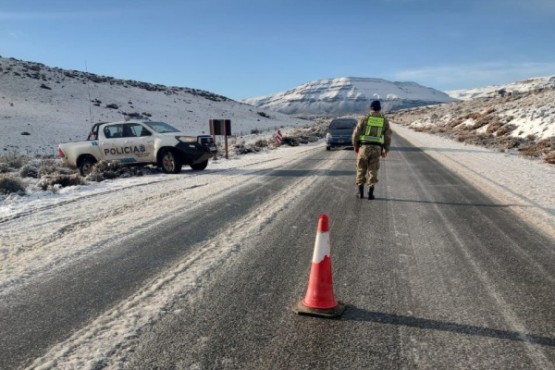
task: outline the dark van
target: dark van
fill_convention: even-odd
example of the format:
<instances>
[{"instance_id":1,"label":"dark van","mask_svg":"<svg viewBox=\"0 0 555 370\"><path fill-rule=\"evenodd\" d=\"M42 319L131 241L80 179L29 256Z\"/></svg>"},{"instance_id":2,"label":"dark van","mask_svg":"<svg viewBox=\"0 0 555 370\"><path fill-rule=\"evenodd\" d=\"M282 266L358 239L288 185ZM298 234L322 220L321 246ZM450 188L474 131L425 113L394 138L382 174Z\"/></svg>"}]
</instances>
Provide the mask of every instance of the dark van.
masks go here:
<instances>
[{"instance_id":1,"label":"dark van","mask_svg":"<svg viewBox=\"0 0 555 370\"><path fill-rule=\"evenodd\" d=\"M352 134L357 123L357 120L354 118L337 118L332 120L327 131L326 136L326 149L330 150L335 147L347 147L352 146Z\"/></svg>"}]
</instances>

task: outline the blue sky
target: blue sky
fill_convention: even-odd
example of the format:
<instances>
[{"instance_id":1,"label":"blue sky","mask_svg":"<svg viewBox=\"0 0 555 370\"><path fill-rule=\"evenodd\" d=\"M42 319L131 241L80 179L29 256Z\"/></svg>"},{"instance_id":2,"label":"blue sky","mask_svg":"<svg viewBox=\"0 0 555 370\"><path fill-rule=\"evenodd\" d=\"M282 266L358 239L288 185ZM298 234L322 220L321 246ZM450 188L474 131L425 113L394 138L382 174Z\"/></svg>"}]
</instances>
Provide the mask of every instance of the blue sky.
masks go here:
<instances>
[{"instance_id":1,"label":"blue sky","mask_svg":"<svg viewBox=\"0 0 555 370\"><path fill-rule=\"evenodd\" d=\"M83 70L102 75L168 85L203 89L237 99L266 95L287 90L312 80L340 77L376 77L396 81L412 81L441 90L477 87L510 82L537 76L555 75L555 0L212 0L99 0L91 1L69 0L7 0L0 2L0 55L68 69Z\"/></svg>"}]
</instances>

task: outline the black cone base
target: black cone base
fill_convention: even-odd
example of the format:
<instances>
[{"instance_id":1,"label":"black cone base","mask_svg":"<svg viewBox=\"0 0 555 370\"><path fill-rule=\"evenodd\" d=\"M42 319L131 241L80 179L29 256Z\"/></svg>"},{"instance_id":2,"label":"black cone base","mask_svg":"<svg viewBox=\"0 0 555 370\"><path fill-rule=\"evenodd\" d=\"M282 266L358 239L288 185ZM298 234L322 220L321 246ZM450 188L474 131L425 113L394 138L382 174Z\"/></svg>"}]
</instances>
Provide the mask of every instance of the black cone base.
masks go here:
<instances>
[{"instance_id":1,"label":"black cone base","mask_svg":"<svg viewBox=\"0 0 555 370\"><path fill-rule=\"evenodd\" d=\"M337 306L329 309L321 309L308 307L304 305L301 300L294 308L293 306L293 311L298 314L314 316L326 318L336 318L341 316L347 306L341 302L338 302Z\"/></svg>"}]
</instances>

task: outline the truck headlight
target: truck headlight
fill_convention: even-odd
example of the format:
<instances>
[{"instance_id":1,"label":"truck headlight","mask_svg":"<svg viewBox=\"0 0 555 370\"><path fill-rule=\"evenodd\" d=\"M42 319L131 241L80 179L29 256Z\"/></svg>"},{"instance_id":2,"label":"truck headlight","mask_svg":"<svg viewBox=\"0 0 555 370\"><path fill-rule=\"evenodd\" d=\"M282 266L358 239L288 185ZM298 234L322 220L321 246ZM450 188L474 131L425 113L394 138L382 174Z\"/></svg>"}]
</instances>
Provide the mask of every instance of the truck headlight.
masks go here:
<instances>
[{"instance_id":1,"label":"truck headlight","mask_svg":"<svg viewBox=\"0 0 555 370\"><path fill-rule=\"evenodd\" d=\"M175 138L181 142L188 143L196 143L197 141L197 137L195 136L179 136Z\"/></svg>"}]
</instances>

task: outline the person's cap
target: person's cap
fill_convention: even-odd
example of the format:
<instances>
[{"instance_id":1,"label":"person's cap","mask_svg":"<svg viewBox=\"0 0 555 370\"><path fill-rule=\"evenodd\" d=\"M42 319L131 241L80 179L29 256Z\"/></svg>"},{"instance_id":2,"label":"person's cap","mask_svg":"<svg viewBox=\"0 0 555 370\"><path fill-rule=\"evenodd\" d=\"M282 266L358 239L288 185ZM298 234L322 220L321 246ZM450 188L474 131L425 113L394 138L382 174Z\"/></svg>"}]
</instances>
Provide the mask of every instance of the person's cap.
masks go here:
<instances>
[{"instance_id":1,"label":"person's cap","mask_svg":"<svg viewBox=\"0 0 555 370\"><path fill-rule=\"evenodd\" d=\"M376 100L375 100L371 102L370 107L372 109L375 111L377 111L381 110L381 106L380 101Z\"/></svg>"}]
</instances>

